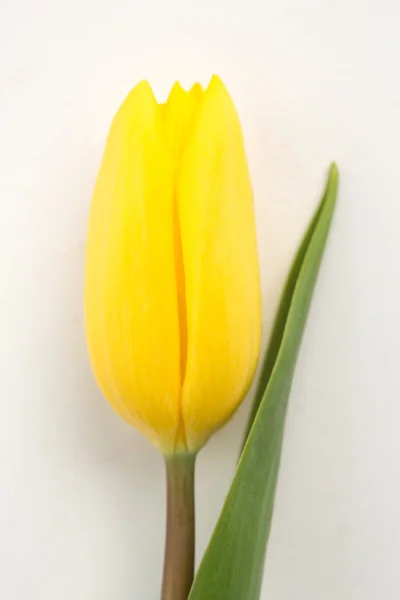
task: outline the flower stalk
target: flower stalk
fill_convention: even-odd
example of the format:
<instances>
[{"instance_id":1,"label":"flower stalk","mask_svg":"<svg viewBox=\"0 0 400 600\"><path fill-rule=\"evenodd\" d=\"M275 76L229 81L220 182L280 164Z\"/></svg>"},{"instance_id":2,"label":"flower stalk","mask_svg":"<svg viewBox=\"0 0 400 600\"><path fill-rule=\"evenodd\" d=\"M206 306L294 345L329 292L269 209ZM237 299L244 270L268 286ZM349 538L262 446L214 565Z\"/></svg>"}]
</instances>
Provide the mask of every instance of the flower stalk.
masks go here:
<instances>
[{"instance_id":1,"label":"flower stalk","mask_svg":"<svg viewBox=\"0 0 400 600\"><path fill-rule=\"evenodd\" d=\"M177 454L165 457L167 489L167 517L164 568L162 587L161 600L187 600L192 585L194 574L195 540L195 507L194 492L195 454Z\"/></svg>"}]
</instances>

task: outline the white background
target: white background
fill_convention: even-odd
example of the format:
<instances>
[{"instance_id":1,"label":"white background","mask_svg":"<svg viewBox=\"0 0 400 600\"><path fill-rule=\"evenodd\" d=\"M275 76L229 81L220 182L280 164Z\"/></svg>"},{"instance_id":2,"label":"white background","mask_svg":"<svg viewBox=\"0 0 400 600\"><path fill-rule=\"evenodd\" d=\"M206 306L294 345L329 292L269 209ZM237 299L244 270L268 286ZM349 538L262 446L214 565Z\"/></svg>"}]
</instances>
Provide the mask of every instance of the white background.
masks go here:
<instances>
[{"instance_id":1,"label":"white background","mask_svg":"<svg viewBox=\"0 0 400 600\"><path fill-rule=\"evenodd\" d=\"M148 442L119 419L97 391L87 360L82 319L82 278L88 208L108 128L116 109L130 88L142 78L148 78L162 101L176 78L187 86L198 80L206 85L213 71L222 76L234 99L242 119L254 187L263 285L265 340L293 251L318 199L330 160L337 160L342 174L339 203L310 316L291 398L277 502L264 579L263 600L391 600L400 597L400 387L399 383L400 291L400 6L396 0L278 0L272 1L190 0L69 0L61 3L47 0L1 0L0 19L0 597L9 600L157 600L159 593L164 537L164 485L162 460ZM250 400L201 453L198 466L198 558L203 553L230 482Z\"/></svg>"}]
</instances>

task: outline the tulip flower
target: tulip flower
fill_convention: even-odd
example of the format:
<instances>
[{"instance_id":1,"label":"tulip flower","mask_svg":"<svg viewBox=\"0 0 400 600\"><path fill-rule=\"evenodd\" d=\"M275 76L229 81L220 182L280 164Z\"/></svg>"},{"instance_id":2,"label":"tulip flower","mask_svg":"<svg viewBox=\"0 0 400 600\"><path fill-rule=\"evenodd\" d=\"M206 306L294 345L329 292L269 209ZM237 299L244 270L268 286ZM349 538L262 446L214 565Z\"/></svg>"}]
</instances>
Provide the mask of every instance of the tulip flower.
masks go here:
<instances>
[{"instance_id":1,"label":"tulip flower","mask_svg":"<svg viewBox=\"0 0 400 600\"><path fill-rule=\"evenodd\" d=\"M211 434L230 417L244 397L252 381L259 354L261 330L261 307L259 273L252 192L239 119L229 94L219 78L214 76L205 92L198 83L188 93L175 83L165 104L158 104L148 82L139 83L130 93L115 116L107 142L90 212L85 274L85 316L87 344L94 374L104 395L123 418L146 435L166 455L167 477L167 531L162 600L186 600L193 580L194 558L194 458Z\"/></svg>"},{"instance_id":2,"label":"tulip flower","mask_svg":"<svg viewBox=\"0 0 400 600\"><path fill-rule=\"evenodd\" d=\"M90 211L85 274L85 314L87 345L94 374L105 397L123 418L142 432L166 455L197 452L213 432L229 419L250 388L259 355L261 328L260 284L252 192L240 123L233 103L221 80L215 75L205 91L198 83L188 93L176 82L165 105L157 103L149 83L144 80L132 90L116 114L107 141Z\"/></svg>"}]
</instances>

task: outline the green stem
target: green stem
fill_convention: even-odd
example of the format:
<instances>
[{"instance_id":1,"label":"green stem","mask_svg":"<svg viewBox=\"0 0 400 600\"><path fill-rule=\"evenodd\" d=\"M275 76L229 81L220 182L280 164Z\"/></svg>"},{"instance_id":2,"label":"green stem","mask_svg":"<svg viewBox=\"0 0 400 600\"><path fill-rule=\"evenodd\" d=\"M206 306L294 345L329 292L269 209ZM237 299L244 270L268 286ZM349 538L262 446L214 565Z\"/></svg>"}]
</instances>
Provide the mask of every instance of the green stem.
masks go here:
<instances>
[{"instance_id":1,"label":"green stem","mask_svg":"<svg viewBox=\"0 0 400 600\"><path fill-rule=\"evenodd\" d=\"M196 456L191 454L179 454L165 457L167 486L167 522L164 567L161 600L187 600L192 585L194 574L195 526L194 477Z\"/></svg>"}]
</instances>

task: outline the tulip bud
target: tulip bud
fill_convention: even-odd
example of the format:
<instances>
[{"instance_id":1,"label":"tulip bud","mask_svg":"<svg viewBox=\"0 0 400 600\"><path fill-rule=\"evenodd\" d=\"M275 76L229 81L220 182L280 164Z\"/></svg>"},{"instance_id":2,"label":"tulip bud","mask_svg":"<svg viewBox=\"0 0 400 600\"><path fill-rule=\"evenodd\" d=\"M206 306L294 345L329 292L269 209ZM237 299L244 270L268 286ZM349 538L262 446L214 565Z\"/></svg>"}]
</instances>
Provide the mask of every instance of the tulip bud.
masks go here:
<instances>
[{"instance_id":1,"label":"tulip bud","mask_svg":"<svg viewBox=\"0 0 400 600\"><path fill-rule=\"evenodd\" d=\"M106 145L90 211L85 272L85 318L87 345L94 375L105 397L123 418L142 432L166 454L184 451L196 452L214 431L230 417L244 397L252 381L259 354L261 330L261 307L259 273L252 193L240 123L233 103L221 80L214 76L205 92L197 83L188 93L175 83L166 104L158 104L148 82L141 82L131 91L114 118Z\"/></svg>"}]
</instances>

